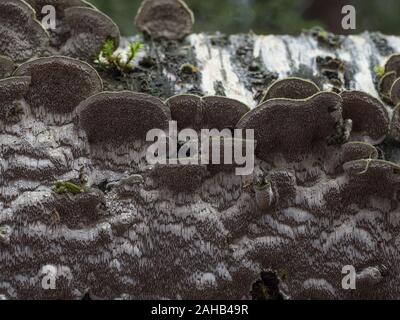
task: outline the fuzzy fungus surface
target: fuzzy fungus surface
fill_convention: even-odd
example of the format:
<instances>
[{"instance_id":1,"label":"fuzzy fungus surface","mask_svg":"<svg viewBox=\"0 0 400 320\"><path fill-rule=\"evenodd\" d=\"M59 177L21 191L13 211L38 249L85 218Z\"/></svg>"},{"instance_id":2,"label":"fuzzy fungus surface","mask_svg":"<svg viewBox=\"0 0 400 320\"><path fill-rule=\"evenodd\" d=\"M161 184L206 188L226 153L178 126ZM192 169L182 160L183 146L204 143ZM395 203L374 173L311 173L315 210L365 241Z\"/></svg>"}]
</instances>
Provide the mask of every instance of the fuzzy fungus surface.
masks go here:
<instances>
[{"instance_id":1,"label":"fuzzy fungus surface","mask_svg":"<svg viewBox=\"0 0 400 320\"><path fill-rule=\"evenodd\" d=\"M43 28L40 23L36 18L35 11L25 1L17 0L3 0L0 4L0 54L8 57L17 62L23 62L37 55L47 47L49 40L47 32Z\"/></svg>"}]
</instances>

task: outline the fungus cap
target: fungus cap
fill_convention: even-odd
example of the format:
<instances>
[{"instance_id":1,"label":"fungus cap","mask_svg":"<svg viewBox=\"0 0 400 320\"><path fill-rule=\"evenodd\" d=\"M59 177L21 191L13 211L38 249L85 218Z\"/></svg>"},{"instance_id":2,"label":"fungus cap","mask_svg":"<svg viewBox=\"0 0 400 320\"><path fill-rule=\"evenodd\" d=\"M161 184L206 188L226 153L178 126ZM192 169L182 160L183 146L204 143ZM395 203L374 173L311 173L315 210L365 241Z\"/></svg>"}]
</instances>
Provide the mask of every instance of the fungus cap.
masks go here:
<instances>
[{"instance_id":1,"label":"fungus cap","mask_svg":"<svg viewBox=\"0 0 400 320\"><path fill-rule=\"evenodd\" d=\"M99 54L105 42L110 39L114 41L115 48L119 47L120 33L118 26L106 15L95 9L87 7L72 7L64 10L65 15L65 19L68 24L71 31L71 36L62 47L60 50L63 54L85 60L91 59L92 58Z\"/></svg>"},{"instance_id":2,"label":"fungus cap","mask_svg":"<svg viewBox=\"0 0 400 320\"><path fill-rule=\"evenodd\" d=\"M184 1L178 0L144 0L138 11L135 22L139 30L148 35L152 38L155 39L165 38L171 40L179 40L191 33L194 22L194 15Z\"/></svg>"},{"instance_id":3,"label":"fungus cap","mask_svg":"<svg viewBox=\"0 0 400 320\"><path fill-rule=\"evenodd\" d=\"M352 137L355 138L364 140L372 144L378 144L384 140L388 132L389 126L389 116L383 104L377 99L366 93L358 91L346 91L341 94L343 101L343 119L351 119L353 122L353 128Z\"/></svg>"},{"instance_id":4,"label":"fungus cap","mask_svg":"<svg viewBox=\"0 0 400 320\"><path fill-rule=\"evenodd\" d=\"M394 71L398 77L399 75L400 77L400 54L393 54L392 57L391 55L385 65L385 73L391 72Z\"/></svg>"},{"instance_id":5,"label":"fungus cap","mask_svg":"<svg viewBox=\"0 0 400 320\"><path fill-rule=\"evenodd\" d=\"M33 8L24 1L18 0L2 0L0 3L0 32L1 36L0 41L0 55L4 55L12 59L13 61L20 62L26 61L36 55L49 45L49 38L47 33L36 18Z\"/></svg>"},{"instance_id":6,"label":"fungus cap","mask_svg":"<svg viewBox=\"0 0 400 320\"><path fill-rule=\"evenodd\" d=\"M52 56L54 57L41 58L24 63L14 72L14 75L21 76L29 76L32 78L30 88L25 98L28 103L34 108L44 108L49 112L59 114L72 113L79 103L95 93L102 91L102 81L96 71L87 63L71 58L60 56Z\"/></svg>"},{"instance_id":7,"label":"fungus cap","mask_svg":"<svg viewBox=\"0 0 400 320\"><path fill-rule=\"evenodd\" d=\"M197 130L204 129L216 129L221 130L227 128L233 129L241 118L244 115L250 110L246 105L236 100L220 96L215 96L201 97L194 95L178 95L170 98L166 102L171 111L171 116L173 120L176 120L180 129L187 128L192 128Z\"/></svg>"},{"instance_id":8,"label":"fungus cap","mask_svg":"<svg viewBox=\"0 0 400 320\"><path fill-rule=\"evenodd\" d=\"M238 122L250 109L244 104L237 100L224 97L220 96L210 96L202 98L203 104L202 110L203 116L203 124L208 128L213 129L215 128L221 130L227 128L235 128Z\"/></svg>"},{"instance_id":9,"label":"fungus cap","mask_svg":"<svg viewBox=\"0 0 400 320\"><path fill-rule=\"evenodd\" d=\"M400 103L393 111L393 113L390 126L390 130L389 134L392 139L397 142L400 143Z\"/></svg>"},{"instance_id":10,"label":"fungus cap","mask_svg":"<svg viewBox=\"0 0 400 320\"><path fill-rule=\"evenodd\" d=\"M192 128L197 130L201 129L203 120L202 105L202 101L201 97L195 95L185 94L182 95L177 95L170 98L166 101L166 105L170 108L172 121L173 120L177 121L178 127L179 129Z\"/></svg>"},{"instance_id":11,"label":"fungus cap","mask_svg":"<svg viewBox=\"0 0 400 320\"><path fill-rule=\"evenodd\" d=\"M392 103L390 95L393 84L395 81L397 77L396 72L392 71L387 73L380 79L379 84L379 92L383 99L388 102Z\"/></svg>"},{"instance_id":12,"label":"fungus cap","mask_svg":"<svg viewBox=\"0 0 400 320\"><path fill-rule=\"evenodd\" d=\"M255 129L254 137L257 142L256 153L259 158L263 160L268 160L268 156L272 153L282 153L293 156L299 153L310 153L310 149L314 142L320 140L326 143L326 139L335 132L335 126L341 119L341 110L342 100L340 96L334 93L328 92L321 92L305 100L281 99L274 99L266 101L256 108L247 113L237 124L237 128L244 129Z\"/></svg>"},{"instance_id":13,"label":"fungus cap","mask_svg":"<svg viewBox=\"0 0 400 320\"><path fill-rule=\"evenodd\" d=\"M395 80L392 86L390 91L390 95L391 101L392 101L394 105L398 105L400 102L400 78L399 78Z\"/></svg>"},{"instance_id":14,"label":"fungus cap","mask_svg":"<svg viewBox=\"0 0 400 320\"><path fill-rule=\"evenodd\" d=\"M26 76L21 77L13 77L0 80L0 94L1 98L0 103L2 105L22 97L28 90L30 84L31 78Z\"/></svg>"},{"instance_id":15,"label":"fungus cap","mask_svg":"<svg viewBox=\"0 0 400 320\"><path fill-rule=\"evenodd\" d=\"M299 78L294 77L275 81L268 89L266 94L262 101L264 101L276 98L301 99L305 99L310 97L316 94L320 91L319 87L311 81Z\"/></svg>"},{"instance_id":16,"label":"fungus cap","mask_svg":"<svg viewBox=\"0 0 400 320\"><path fill-rule=\"evenodd\" d=\"M370 194L372 193L382 195L390 195L394 193L400 182L400 166L394 163L385 160L367 159L357 160L345 163L342 168L350 178L356 189L357 190L366 194Z\"/></svg>"},{"instance_id":17,"label":"fungus cap","mask_svg":"<svg viewBox=\"0 0 400 320\"><path fill-rule=\"evenodd\" d=\"M121 142L121 139L125 139L132 138L136 140L144 140L148 131L152 129L159 129L164 130L168 128L170 117L170 110L164 105L162 101L149 95L128 91L120 92L103 92L90 97L81 103L77 109L80 124L85 131L90 142Z\"/></svg>"},{"instance_id":18,"label":"fungus cap","mask_svg":"<svg viewBox=\"0 0 400 320\"><path fill-rule=\"evenodd\" d=\"M342 163L346 163L351 161L365 159L377 159L379 154L376 148L370 144L364 142L360 142L356 141L354 142L349 142L343 145L342 148L342 153L341 160L342 158Z\"/></svg>"},{"instance_id":19,"label":"fungus cap","mask_svg":"<svg viewBox=\"0 0 400 320\"><path fill-rule=\"evenodd\" d=\"M4 56L0 56L0 79L3 78L5 78L11 75L14 69L14 62L10 59Z\"/></svg>"}]
</instances>

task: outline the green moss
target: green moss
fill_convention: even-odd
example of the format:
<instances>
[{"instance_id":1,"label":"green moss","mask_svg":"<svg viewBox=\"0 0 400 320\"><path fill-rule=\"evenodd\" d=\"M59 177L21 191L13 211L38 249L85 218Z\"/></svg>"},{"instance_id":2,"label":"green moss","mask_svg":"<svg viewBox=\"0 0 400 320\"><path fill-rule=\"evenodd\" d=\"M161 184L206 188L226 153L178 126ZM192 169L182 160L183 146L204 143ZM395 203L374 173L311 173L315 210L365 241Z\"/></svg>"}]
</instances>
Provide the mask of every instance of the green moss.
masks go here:
<instances>
[{"instance_id":1,"label":"green moss","mask_svg":"<svg viewBox=\"0 0 400 320\"><path fill-rule=\"evenodd\" d=\"M85 187L77 185L71 182L66 182L58 181L60 182L56 182L55 186L53 187L53 191L58 194L64 194L69 193L74 195L78 194L83 193L86 191Z\"/></svg>"},{"instance_id":2,"label":"green moss","mask_svg":"<svg viewBox=\"0 0 400 320\"><path fill-rule=\"evenodd\" d=\"M128 47L127 58L125 62L122 59L121 55L115 53L117 49L115 43L113 39L108 39L104 44L100 52L96 58L94 62L100 69L110 71L119 71L123 73L127 73L133 70L131 63L136 59L138 55L144 48L144 44L137 42L131 43Z\"/></svg>"},{"instance_id":3,"label":"green moss","mask_svg":"<svg viewBox=\"0 0 400 320\"><path fill-rule=\"evenodd\" d=\"M195 66L191 64L187 63L184 63L180 68L180 73L182 74L191 75L195 74L199 72L199 69Z\"/></svg>"},{"instance_id":4,"label":"green moss","mask_svg":"<svg viewBox=\"0 0 400 320\"><path fill-rule=\"evenodd\" d=\"M374 69L375 74L379 77L380 77L380 78L384 76L385 72L385 68L381 66L375 66Z\"/></svg>"}]
</instances>

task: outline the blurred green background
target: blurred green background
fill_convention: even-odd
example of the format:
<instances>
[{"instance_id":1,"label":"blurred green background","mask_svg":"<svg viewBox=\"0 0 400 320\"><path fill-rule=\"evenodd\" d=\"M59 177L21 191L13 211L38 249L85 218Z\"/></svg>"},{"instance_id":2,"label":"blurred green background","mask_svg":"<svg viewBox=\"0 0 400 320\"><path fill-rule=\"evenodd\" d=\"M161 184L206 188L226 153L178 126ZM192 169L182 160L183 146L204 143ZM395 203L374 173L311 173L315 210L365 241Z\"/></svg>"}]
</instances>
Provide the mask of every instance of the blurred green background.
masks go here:
<instances>
[{"instance_id":1,"label":"blurred green background","mask_svg":"<svg viewBox=\"0 0 400 320\"><path fill-rule=\"evenodd\" d=\"M378 30L387 34L400 34L400 0L187 0L186 2L194 12L196 19L195 32L211 32L220 31L227 34L247 32L251 30L260 34L298 34L303 29L318 24L335 33L348 33L341 28L342 15L341 10L344 5L351 4L355 6L357 11L357 30L352 32L358 33L367 30ZM88 0L112 18L120 26L122 34L131 35L137 32L133 24L134 17L142 0Z\"/></svg>"}]
</instances>

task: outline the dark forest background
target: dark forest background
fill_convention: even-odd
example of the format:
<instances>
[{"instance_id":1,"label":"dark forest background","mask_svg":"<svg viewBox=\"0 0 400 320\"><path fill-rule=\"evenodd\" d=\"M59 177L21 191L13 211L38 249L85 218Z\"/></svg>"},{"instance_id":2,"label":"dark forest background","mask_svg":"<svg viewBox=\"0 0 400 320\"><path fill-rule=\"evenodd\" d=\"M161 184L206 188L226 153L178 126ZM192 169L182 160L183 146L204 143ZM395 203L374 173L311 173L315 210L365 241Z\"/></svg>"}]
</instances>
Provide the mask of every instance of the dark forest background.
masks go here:
<instances>
[{"instance_id":1,"label":"dark forest background","mask_svg":"<svg viewBox=\"0 0 400 320\"><path fill-rule=\"evenodd\" d=\"M299 34L303 29L316 25L324 26L327 30L337 33L345 33L341 27L342 14L340 9L347 4L355 5L357 12L357 31L351 31L357 33L367 30L378 30L387 34L400 34L400 0L185 0L195 13L196 20L195 27L196 32L208 32L220 31L227 34L247 32L251 30L260 34ZM120 27L123 35L131 35L137 32L133 24L133 19L142 0L88 0L114 19Z\"/></svg>"}]
</instances>

